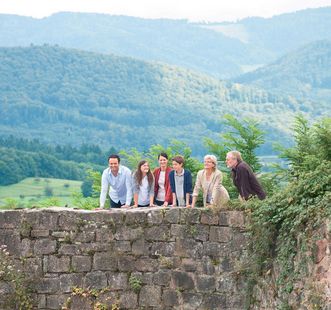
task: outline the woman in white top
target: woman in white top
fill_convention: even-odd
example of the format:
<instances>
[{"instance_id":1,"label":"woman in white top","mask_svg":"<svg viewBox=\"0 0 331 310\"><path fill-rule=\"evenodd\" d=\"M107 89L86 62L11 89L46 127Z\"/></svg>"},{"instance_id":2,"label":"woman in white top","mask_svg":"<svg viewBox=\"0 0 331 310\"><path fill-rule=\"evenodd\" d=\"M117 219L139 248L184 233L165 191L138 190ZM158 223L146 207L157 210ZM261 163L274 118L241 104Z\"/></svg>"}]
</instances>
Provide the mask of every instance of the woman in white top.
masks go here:
<instances>
[{"instance_id":1,"label":"woman in white top","mask_svg":"<svg viewBox=\"0 0 331 310\"><path fill-rule=\"evenodd\" d=\"M204 207L213 205L214 206L223 206L228 202L229 198L228 192L222 184L222 175L221 171L217 169L217 160L216 156L212 155L206 155L204 158L204 169L199 171L197 175L195 186L193 192L193 196L192 207L194 207L196 203L199 192L201 189L203 193L203 203Z\"/></svg>"},{"instance_id":2,"label":"woman in white top","mask_svg":"<svg viewBox=\"0 0 331 310\"><path fill-rule=\"evenodd\" d=\"M167 206L172 204L172 195L169 178L169 174L172 169L168 166L168 155L163 152L158 155L158 157L159 167L154 170L153 173L155 179L154 196L154 203L158 206Z\"/></svg>"},{"instance_id":3,"label":"woman in white top","mask_svg":"<svg viewBox=\"0 0 331 310\"><path fill-rule=\"evenodd\" d=\"M138 167L133 176L133 183L134 203L133 207L143 207L154 206L154 176L150 170L148 162L145 160L139 161Z\"/></svg>"}]
</instances>

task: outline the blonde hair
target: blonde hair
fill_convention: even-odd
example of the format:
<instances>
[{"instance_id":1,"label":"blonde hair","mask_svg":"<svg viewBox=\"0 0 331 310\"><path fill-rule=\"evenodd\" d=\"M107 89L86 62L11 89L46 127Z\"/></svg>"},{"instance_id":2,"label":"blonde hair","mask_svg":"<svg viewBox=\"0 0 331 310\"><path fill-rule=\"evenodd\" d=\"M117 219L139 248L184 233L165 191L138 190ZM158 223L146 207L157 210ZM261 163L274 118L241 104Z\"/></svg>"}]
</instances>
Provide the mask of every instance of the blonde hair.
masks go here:
<instances>
[{"instance_id":1,"label":"blonde hair","mask_svg":"<svg viewBox=\"0 0 331 310\"><path fill-rule=\"evenodd\" d=\"M214 164L214 169L217 169L217 159L215 155L212 155L208 154L204 156L204 161L208 159L212 161Z\"/></svg>"}]
</instances>

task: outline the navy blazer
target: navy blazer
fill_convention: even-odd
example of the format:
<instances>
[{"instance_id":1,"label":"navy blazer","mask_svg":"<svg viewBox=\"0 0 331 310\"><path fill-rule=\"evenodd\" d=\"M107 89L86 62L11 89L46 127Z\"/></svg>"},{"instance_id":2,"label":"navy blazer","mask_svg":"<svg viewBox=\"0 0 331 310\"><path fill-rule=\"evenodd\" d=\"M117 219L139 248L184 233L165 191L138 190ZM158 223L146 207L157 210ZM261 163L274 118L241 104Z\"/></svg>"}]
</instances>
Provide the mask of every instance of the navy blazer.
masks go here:
<instances>
[{"instance_id":1,"label":"navy blazer","mask_svg":"<svg viewBox=\"0 0 331 310\"><path fill-rule=\"evenodd\" d=\"M193 202L192 201L192 176L190 171L185 169L184 170L184 198L186 203L186 194L189 193L190 195L190 199L189 203ZM175 171L173 170L169 173L169 177L171 189L172 193L175 193L176 195L175 180ZM178 205L178 200L177 203Z\"/></svg>"}]
</instances>

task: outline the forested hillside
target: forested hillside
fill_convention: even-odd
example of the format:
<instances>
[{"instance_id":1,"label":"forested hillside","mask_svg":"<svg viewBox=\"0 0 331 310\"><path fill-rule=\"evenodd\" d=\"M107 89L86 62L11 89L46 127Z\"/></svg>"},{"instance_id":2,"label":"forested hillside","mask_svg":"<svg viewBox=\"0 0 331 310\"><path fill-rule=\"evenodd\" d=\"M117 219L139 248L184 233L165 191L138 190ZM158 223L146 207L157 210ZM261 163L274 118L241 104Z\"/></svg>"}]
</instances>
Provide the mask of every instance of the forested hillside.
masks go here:
<instances>
[{"instance_id":1,"label":"forested hillside","mask_svg":"<svg viewBox=\"0 0 331 310\"><path fill-rule=\"evenodd\" d=\"M329 107L331 103L331 41L324 40L312 43L286 55L270 65L259 69L236 78L235 82L251 85L263 88L273 93L286 94L306 101L307 108L311 105L321 113L329 111Z\"/></svg>"},{"instance_id":2,"label":"forested hillside","mask_svg":"<svg viewBox=\"0 0 331 310\"><path fill-rule=\"evenodd\" d=\"M255 46L256 50L266 57L269 57L269 60L274 60L279 57L314 41L327 39L331 40L331 7L320 7L322 8L308 9L291 13L282 14L271 18L262 18L256 17L246 18L233 23L229 22L225 23L218 23L202 25L205 28L214 30L232 38L237 39L250 46ZM263 57L259 63L263 65Z\"/></svg>"},{"instance_id":3,"label":"forested hillside","mask_svg":"<svg viewBox=\"0 0 331 310\"><path fill-rule=\"evenodd\" d=\"M114 146L117 150L134 146L144 150L154 143L168 144L170 139L179 139L191 146L194 154L203 154L203 138L207 136L213 138L221 129L219 121L226 112L241 117L252 117L261 121L261 125L267 132L267 144L263 152L270 153L271 141L279 140L288 141L287 130L293 114L308 109L294 99L272 95L264 91L220 81L188 70L165 65L148 63L129 58L101 55L56 47L44 46L24 48L0 48L0 74L2 78L0 82L0 105L2 113L0 129L2 134L19 136L31 139L35 138L48 143L79 145L83 143L99 144L102 149ZM315 108L309 108L308 113L315 114Z\"/></svg>"},{"instance_id":4,"label":"forested hillside","mask_svg":"<svg viewBox=\"0 0 331 310\"><path fill-rule=\"evenodd\" d=\"M317 9L312 9L276 16L272 18L247 18L234 23L205 24L191 23L186 20L153 19L144 19L125 16L115 16L103 14L69 13L59 13L43 19L35 19L27 17L0 14L0 46L7 47L49 44L54 45L122 56L128 56L149 61L159 61L197 70L219 78L228 78L233 77L273 61L284 54L310 42L323 39L331 39L331 8L326 7Z\"/></svg>"},{"instance_id":5,"label":"forested hillside","mask_svg":"<svg viewBox=\"0 0 331 310\"><path fill-rule=\"evenodd\" d=\"M84 180L87 169L93 169L101 171L106 164L108 155L117 151L113 148L102 150L99 146L93 145L82 145L78 148L67 145L45 145L36 140L29 140L10 136L0 138L0 186L16 183L28 177L48 177L75 180Z\"/></svg>"},{"instance_id":6,"label":"forested hillside","mask_svg":"<svg viewBox=\"0 0 331 310\"><path fill-rule=\"evenodd\" d=\"M46 43L59 46L122 56L128 56L149 61L160 61L165 63L177 65L207 73L219 77L226 77L241 74L240 63L254 64L261 55L257 55L238 40L227 37L222 34L202 28L185 20L172 20L162 19L158 20L146 19L124 16L114 16L102 14L70 13L58 13L46 18L40 19L11 15L0 15L0 46L12 47L17 46L28 46L32 44L41 45Z\"/></svg>"}]
</instances>

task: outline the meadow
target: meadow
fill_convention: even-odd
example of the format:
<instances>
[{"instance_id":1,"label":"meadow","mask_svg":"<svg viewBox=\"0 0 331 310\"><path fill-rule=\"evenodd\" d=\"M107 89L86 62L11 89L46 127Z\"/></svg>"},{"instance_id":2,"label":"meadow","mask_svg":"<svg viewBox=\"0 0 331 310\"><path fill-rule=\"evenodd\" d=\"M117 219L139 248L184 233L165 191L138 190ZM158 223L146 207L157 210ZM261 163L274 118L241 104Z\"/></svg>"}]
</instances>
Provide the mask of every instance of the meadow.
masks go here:
<instances>
[{"instance_id":1,"label":"meadow","mask_svg":"<svg viewBox=\"0 0 331 310\"><path fill-rule=\"evenodd\" d=\"M55 204L61 206L66 206L64 205L72 206L75 193L80 193L82 189L80 189L82 182L62 179L46 178L41 178L35 177L33 178L27 178L18 183L6 186L0 186L0 209L16 208L23 207L36 207L43 206L45 202L49 204Z\"/></svg>"}]
</instances>

